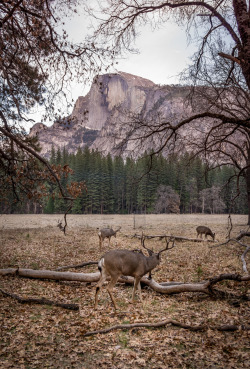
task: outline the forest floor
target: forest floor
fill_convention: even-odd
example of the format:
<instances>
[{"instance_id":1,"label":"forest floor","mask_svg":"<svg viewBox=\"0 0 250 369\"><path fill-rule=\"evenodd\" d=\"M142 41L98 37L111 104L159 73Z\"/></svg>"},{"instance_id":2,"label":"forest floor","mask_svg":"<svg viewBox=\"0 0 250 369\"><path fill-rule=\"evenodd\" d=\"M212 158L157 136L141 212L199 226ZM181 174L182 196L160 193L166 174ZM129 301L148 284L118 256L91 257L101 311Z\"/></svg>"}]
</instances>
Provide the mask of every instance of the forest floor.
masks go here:
<instances>
[{"instance_id":1,"label":"forest floor","mask_svg":"<svg viewBox=\"0 0 250 369\"><path fill-rule=\"evenodd\" d=\"M250 324L250 301L214 298L200 293L188 293L165 295L158 293L147 287L142 290L143 304L137 299L135 304L129 304L133 287L118 282L113 290L120 310L115 314L105 287L100 297L97 310L93 310L95 283L55 281L22 278L17 276L0 276L0 289L27 298L44 298L65 303L75 303L81 307L77 312L53 306L19 303L11 297L6 297L0 292L0 367L24 369L32 368L65 368L94 369L100 367L105 369L132 368L191 368L196 369L209 368L238 369L250 367L250 348L249 331L221 332L210 328L215 325L232 324L243 325ZM245 249L235 243L217 247L218 243L224 242L227 234L228 219L226 215L69 215L68 220L68 230L65 236L56 225L62 215L0 215L0 268L25 268L54 270L60 266L77 264L87 261L97 261L109 247L106 239L103 249L99 250L99 243L96 228L105 226L122 227L116 238L112 238L110 248L124 248L131 249L140 248L140 240L126 236L144 233L148 235L171 234L195 239L197 225L208 225L216 234L216 242L177 242L174 248L163 253L161 263L153 272L153 278L158 282L174 281L183 282L196 282L226 273L238 273L243 275L241 256ZM154 323L167 319L172 319L185 324L196 325L203 324L209 327L203 331L197 332L169 325L159 328L144 328L125 330L115 330L108 333L84 337L85 333L117 325L142 322ZM238 295L249 294L249 282L241 282L223 281L216 288L226 291L230 291ZM233 215L232 237L237 235L241 230L247 230L247 216ZM146 241L146 247L156 250L164 248L164 241L154 238ZM69 269L75 272L97 272L97 266L93 265L80 269ZM250 269L250 252L245 258Z\"/></svg>"}]
</instances>

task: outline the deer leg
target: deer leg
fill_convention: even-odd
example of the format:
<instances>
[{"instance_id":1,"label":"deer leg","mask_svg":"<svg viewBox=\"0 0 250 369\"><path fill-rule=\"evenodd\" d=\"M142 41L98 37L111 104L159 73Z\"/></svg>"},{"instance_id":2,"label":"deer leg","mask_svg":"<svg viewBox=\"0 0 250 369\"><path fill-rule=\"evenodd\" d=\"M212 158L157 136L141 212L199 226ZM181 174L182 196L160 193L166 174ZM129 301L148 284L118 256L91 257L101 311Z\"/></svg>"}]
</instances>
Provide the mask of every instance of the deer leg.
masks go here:
<instances>
[{"instance_id":1,"label":"deer leg","mask_svg":"<svg viewBox=\"0 0 250 369\"><path fill-rule=\"evenodd\" d=\"M138 287L139 297L141 302L142 302L142 298L141 289L141 284L139 279Z\"/></svg>"},{"instance_id":2,"label":"deer leg","mask_svg":"<svg viewBox=\"0 0 250 369\"><path fill-rule=\"evenodd\" d=\"M101 251L102 245L102 240L101 235L98 235L99 239L99 248Z\"/></svg>"},{"instance_id":3,"label":"deer leg","mask_svg":"<svg viewBox=\"0 0 250 369\"><path fill-rule=\"evenodd\" d=\"M94 309L98 308L97 307L98 299L98 295L100 294L103 284L105 281L107 277L106 273L102 270L101 277L98 283L97 283L95 295L95 302Z\"/></svg>"},{"instance_id":4,"label":"deer leg","mask_svg":"<svg viewBox=\"0 0 250 369\"><path fill-rule=\"evenodd\" d=\"M111 280L107 287L107 290L109 294L115 309L116 311L117 309L117 305L114 297L112 293L112 290L116 283L119 277L119 275L113 275L115 276L111 276Z\"/></svg>"},{"instance_id":5,"label":"deer leg","mask_svg":"<svg viewBox=\"0 0 250 369\"><path fill-rule=\"evenodd\" d=\"M138 278L135 278L134 282L134 286L132 294L132 302L134 302L135 298L135 293L137 288L138 288L140 301L142 302L141 288L140 281L141 277L136 277Z\"/></svg>"}]
</instances>

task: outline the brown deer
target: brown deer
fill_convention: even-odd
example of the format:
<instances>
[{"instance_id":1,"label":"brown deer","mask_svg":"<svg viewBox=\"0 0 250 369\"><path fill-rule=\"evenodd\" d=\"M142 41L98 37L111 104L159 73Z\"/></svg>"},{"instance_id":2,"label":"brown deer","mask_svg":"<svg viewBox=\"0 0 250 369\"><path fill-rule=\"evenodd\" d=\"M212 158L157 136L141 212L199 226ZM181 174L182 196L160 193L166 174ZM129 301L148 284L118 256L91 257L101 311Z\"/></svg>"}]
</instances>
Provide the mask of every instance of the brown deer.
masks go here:
<instances>
[{"instance_id":1,"label":"brown deer","mask_svg":"<svg viewBox=\"0 0 250 369\"><path fill-rule=\"evenodd\" d=\"M102 274L96 287L95 300L95 309L97 308L98 296L107 277L110 276L111 280L108 285L107 289L115 309L117 311L117 305L114 297L112 293L112 290L120 276L130 276L134 277L134 285L132 295L132 302L134 302L136 289L138 288L140 300L142 302L141 288L140 283L141 278L146 274L151 272L160 262L160 256L163 251L168 250L174 247L174 239L171 247L169 247L169 242L166 237L166 247L157 253L155 253L151 250L145 247L144 242L144 238L142 235L141 242L142 246L148 251L149 257L145 256L142 252L137 252L137 250L130 250L120 249L108 251L100 260L98 264L98 268Z\"/></svg>"},{"instance_id":2,"label":"brown deer","mask_svg":"<svg viewBox=\"0 0 250 369\"><path fill-rule=\"evenodd\" d=\"M212 238L214 242L215 237L215 233L212 233L211 229L205 226L199 226L196 228L197 234L197 239L200 234L202 239L202 235L205 234L205 238L207 238L208 235L212 237Z\"/></svg>"},{"instance_id":3,"label":"brown deer","mask_svg":"<svg viewBox=\"0 0 250 369\"><path fill-rule=\"evenodd\" d=\"M113 235L116 239L116 234L119 230L120 232L121 227L119 227L115 230L114 230L111 228L103 228L98 232L99 242L99 246L101 250L105 237L106 238L108 238L109 244L110 247L110 240Z\"/></svg>"}]
</instances>

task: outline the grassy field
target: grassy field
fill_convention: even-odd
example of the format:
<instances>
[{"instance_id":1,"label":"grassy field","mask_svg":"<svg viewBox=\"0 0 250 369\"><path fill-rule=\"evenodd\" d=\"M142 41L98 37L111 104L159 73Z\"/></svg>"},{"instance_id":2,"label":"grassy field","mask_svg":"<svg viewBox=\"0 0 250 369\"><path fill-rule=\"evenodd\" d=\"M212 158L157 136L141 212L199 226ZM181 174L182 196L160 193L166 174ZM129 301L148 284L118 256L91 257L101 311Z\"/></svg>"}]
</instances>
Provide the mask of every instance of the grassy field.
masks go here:
<instances>
[{"instance_id":1,"label":"grassy field","mask_svg":"<svg viewBox=\"0 0 250 369\"><path fill-rule=\"evenodd\" d=\"M119 313L115 314L106 290L102 292L97 311L93 310L95 283L63 282L20 278L15 276L0 276L0 289L24 297L45 298L56 301L79 304L80 311L72 311L46 305L20 304L10 297L4 297L0 291L0 368L82 368L93 369L98 367L105 368L211 368L238 369L250 367L249 355L250 351L248 331L224 332L208 329L201 332L194 332L171 326L155 329L121 330L85 338L84 333L118 324L141 322L157 322L164 319L173 319L183 323L194 325L203 324L209 326L225 324L249 324L250 309L249 302L232 299L217 299L198 293L187 293L172 295L162 295L148 288L144 288L142 292L144 301L143 305L138 301L133 305L129 304L133 287L118 283L114 290L119 307ZM97 228L105 226L122 227L116 239L112 239L110 248L140 248L139 239L126 237L142 231L148 235L170 234L191 238L196 237L196 226L207 225L216 233L216 243L177 242L175 248L164 253L161 264L153 271L153 278L158 282L172 281L185 282L196 282L224 273L238 273L243 275L241 258L244 248L232 242L226 246L215 247L219 242L223 242L228 232L228 219L226 215L195 215L69 215L68 220L68 230L66 236L56 227L58 220L62 220L62 215L0 215L0 269L13 267L54 270L60 266L76 264L91 260L98 260L109 248L106 240L103 250L99 249ZM232 292L238 295L249 294L249 283L238 283L226 281L218 285L218 289ZM233 237L246 228L247 216L233 215ZM164 247L164 240L153 239L146 242L147 247L158 250ZM77 272L97 272L96 265L71 271ZM249 253L246 258L249 268Z\"/></svg>"}]
</instances>

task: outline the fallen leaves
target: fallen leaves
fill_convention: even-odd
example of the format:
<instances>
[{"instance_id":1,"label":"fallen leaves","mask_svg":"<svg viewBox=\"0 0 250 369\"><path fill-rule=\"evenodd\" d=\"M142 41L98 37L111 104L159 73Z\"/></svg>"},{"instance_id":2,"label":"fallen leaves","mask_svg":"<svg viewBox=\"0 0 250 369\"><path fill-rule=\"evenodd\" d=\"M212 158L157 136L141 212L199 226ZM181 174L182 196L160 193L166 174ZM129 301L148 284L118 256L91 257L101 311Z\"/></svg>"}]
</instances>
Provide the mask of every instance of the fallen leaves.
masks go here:
<instances>
[{"instance_id":1,"label":"fallen leaves","mask_svg":"<svg viewBox=\"0 0 250 369\"><path fill-rule=\"evenodd\" d=\"M249 322L249 302L242 302L237 308L229 304L227 300L216 300L202 295L186 294L163 296L147 288L142 289L144 305L137 301L133 306L129 303L132 287L117 283L114 293L119 303L119 311L115 315L106 289L103 289L97 311L93 311L95 285L77 282L55 282L10 277L0 277L1 288L13 293L18 293L23 296L39 298L43 296L48 299L79 304L80 311L68 311L57 307L44 305L25 305L19 304L9 297L3 298L0 294L0 366L7 368L50 368L95 369L100 366L105 369L144 368L156 369L165 368L234 368L249 368L249 356L248 335L247 331L223 332L210 329L200 332L193 332L173 326L157 328L147 328L113 331L103 335L84 337L85 332L101 329L116 325L146 322L150 323L166 319L180 321L190 325L219 324L234 324L238 325ZM53 270L63 265L72 265L91 260L97 260L105 250L99 252L96 229L71 229L66 237L56 228L49 228L43 229L1 231L1 256L0 267L14 267L31 268L32 263L38 267ZM155 280L194 281L222 273L234 271L240 274L242 267L236 247L231 247L209 250L206 244L190 244L180 244L167 255L154 275ZM129 240L119 233L116 240L121 248L138 248L138 240ZM235 284L235 288L248 293L248 285L240 286ZM185 226L186 237L192 235L192 227ZM96 265L86 267L86 272L96 272ZM161 247L157 241L148 241L153 248ZM231 282L222 286L230 292ZM176 233L177 225L167 225ZM220 234L218 227L215 233ZM117 247L112 243L112 248Z\"/></svg>"}]
</instances>

